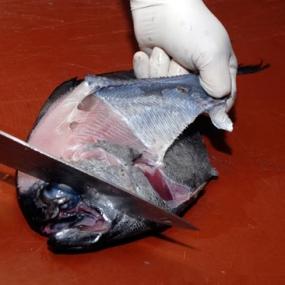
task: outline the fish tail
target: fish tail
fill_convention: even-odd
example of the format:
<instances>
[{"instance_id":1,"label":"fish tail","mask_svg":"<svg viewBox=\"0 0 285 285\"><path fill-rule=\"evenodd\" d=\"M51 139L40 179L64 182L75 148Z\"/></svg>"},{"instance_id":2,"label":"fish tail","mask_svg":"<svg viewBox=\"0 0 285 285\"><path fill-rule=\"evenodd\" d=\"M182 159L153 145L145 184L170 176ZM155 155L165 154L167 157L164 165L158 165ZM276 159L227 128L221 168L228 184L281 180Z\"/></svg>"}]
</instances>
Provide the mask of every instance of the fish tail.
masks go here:
<instances>
[{"instance_id":1,"label":"fish tail","mask_svg":"<svg viewBox=\"0 0 285 285\"><path fill-rule=\"evenodd\" d=\"M248 74L259 72L270 67L270 64L264 64L262 60L261 61L259 64L249 65L242 65L242 64L238 66L238 70L237 74L239 75Z\"/></svg>"}]
</instances>

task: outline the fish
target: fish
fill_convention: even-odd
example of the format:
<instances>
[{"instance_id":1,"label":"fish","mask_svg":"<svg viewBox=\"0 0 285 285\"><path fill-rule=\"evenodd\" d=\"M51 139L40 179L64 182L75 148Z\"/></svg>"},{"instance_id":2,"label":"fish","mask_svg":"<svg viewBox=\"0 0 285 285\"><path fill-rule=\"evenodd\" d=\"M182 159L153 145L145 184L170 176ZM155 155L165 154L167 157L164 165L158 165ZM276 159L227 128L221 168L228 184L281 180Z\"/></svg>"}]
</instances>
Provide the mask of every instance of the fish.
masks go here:
<instances>
[{"instance_id":1,"label":"fish","mask_svg":"<svg viewBox=\"0 0 285 285\"><path fill-rule=\"evenodd\" d=\"M91 174L125 188L166 211L181 215L198 196L208 181L217 176L217 172L211 164L201 134L193 124L198 115L207 114L217 128L232 131L232 123L226 113L222 122L217 121L214 116L215 112L226 109L226 98L216 99L209 96L200 85L197 75L191 74L164 78L146 79L135 79L133 72L119 72L100 75L89 75L82 79L74 78L63 83L54 90L40 111L28 138L30 144ZM74 189L67 185L47 182L18 171L17 176L17 195L20 206L25 218L32 229L47 238L48 248L55 252L82 252L104 248L149 233L166 229L166 225L159 224L139 216L131 217L124 212L124 200L117 197L117 202L100 193L93 186L87 186L83 189Z\"/></svg>"}]
</instances>

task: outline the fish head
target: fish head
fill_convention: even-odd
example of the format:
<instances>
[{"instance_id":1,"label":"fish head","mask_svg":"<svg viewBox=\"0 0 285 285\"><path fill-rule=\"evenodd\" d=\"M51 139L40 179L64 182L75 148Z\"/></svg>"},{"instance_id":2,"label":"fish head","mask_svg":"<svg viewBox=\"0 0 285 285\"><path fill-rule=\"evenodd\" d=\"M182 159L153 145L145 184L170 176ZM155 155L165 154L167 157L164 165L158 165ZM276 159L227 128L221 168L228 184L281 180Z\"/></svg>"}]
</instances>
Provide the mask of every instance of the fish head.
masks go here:
<instances>
[{"instance_id":1,"label":"fish head","mask_svg":"<svg viewBox=\"0 0 285 285\"><path fill-rule=\"evenodd\" d=\"M50 249L56 252L78 252L87 251L100 248L107 244L118 243L126 237L137 235L150 229L150 222L139 218L133 218L123 213L120 208L105 196L101 194L91 187L78 191L64 184L49 183L32 178L34 182L26 191L18 184L19 198L19 202L25 217L32 229L44 236L48 237L48 244ZM25 174L19 173L20 176L26 176Z\"/></svg>"}]
</instances>

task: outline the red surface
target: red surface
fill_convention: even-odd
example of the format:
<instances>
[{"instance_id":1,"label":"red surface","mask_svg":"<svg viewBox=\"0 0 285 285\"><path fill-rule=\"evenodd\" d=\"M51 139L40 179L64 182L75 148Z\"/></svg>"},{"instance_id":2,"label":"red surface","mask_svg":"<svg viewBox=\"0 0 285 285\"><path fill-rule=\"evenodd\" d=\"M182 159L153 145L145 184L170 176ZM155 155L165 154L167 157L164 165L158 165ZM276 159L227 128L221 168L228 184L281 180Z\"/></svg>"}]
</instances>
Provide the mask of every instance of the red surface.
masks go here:
<instances>
[{"instance_id":1,"label":"red surface","mask_svg":"<svg viewBox=\"0 0 285 285\"><path fill-rule=\"evenodd\" d=\"M55 255L47 250L45 239L31 231L25 222L18 207L13 182L13 171L1 166L0 196L1 200L0 215L0 284L198 284L285 284L285 253L284 249L285 231L285 209L284 100L285 1L281 0L208 0L208 5L223 22L229 30L239 61L243 63L254 63L262 58L272 65L270 69L255 75L243 76L238 79L239 95L235 110L235 132L226 136L226 142L231 149L231 153L219 145L220 133L215 133L214 140L207 142L212 161L220 173L220 178L207 186L206 192L185 216L200 228L200 232L189 232L171 228L165 234L169 237L191 245L194 249L153 237L98 252L79 255ZM131 22L127 12L127 1L80 0L64 1L8 1L0 0L0 57L1 61L0 76L0 128L22 138L27 135L39 109L53 88L61 82L75 76L131 68L131 59L135 46L132 40Z\"/></svg>"}]
</instances>

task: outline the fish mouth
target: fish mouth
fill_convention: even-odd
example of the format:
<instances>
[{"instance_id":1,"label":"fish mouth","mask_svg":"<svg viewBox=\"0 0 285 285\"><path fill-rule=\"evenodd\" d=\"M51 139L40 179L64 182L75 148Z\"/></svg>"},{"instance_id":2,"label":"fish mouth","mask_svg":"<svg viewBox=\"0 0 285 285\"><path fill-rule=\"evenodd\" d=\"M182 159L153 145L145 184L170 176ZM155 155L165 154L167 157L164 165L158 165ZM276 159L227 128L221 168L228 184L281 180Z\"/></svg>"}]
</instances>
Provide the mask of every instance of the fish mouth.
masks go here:
<instances>
[{"instance_id":1,"label":"fish mouth","mask_svg":"<svg viewBox=\"0 0 285 285\"><path fill-rule=\"evenodd\" d=\"M111 221L101 208L90 205L90 201L85 201L84 197L72 188L64 184L46 183L42 181L36 181L30 188L28 192L20 196L19 202L29 223L34 230L49 238L69 229L73 229L85 233L102 234L108 232L111 228Z\"/></svg>"},{"instance_id":2,"label":"fish mouth","mask_svg":"<svg viewBox=\"0 0 285 285\"><path fill-rule=\"evenodd\" d=\"M77 204L75 208L67 210L59 210L57 216L52 219L47 221L46 225L43 228L43 234L48 236L55 235L67 229L77 229L81 231L96 233L100 234L108 232L111 228L111 224L107 217L97 209L92 208L87 206L86 204L81 201Z\"/></svg>"}]
</instances>

